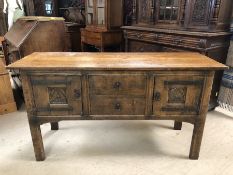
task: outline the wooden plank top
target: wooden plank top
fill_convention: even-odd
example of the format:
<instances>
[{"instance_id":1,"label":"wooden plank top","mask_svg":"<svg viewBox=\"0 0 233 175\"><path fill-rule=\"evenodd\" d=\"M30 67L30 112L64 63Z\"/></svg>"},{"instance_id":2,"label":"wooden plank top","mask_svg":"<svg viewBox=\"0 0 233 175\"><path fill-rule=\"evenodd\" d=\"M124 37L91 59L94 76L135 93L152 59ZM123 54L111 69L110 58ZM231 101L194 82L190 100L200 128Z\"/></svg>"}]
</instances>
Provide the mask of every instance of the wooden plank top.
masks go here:
<instances>
[{"instance_id":1,"label":"wooden plank top","mask_svg":"<svg viewBox=\"0 0 233 175\"><path fill-rule=\"evenodd\" d=\"M226 66L198 53L188 52L171 52L137 53L110 53L106 53L70 52L42 52L38 53L36 52L12 64L7 67L9 69L32 70L223 70L228 68Z\"/></svg>"}]
</instances>

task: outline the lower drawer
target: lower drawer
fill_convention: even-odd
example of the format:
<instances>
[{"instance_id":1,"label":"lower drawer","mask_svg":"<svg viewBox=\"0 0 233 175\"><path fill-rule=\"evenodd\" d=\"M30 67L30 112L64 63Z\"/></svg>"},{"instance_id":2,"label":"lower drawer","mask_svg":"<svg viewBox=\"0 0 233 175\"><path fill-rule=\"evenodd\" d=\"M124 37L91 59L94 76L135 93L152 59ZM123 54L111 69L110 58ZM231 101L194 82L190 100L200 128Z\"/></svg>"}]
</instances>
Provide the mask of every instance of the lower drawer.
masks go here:
<instances>
[{"instance_id":1,"label":"lower drawer","mask_svg":"<svg viewBox=\"0 0 233 175\"><path fill-rule=\"evenodd\" d=\"M98 96L92 96L90 99L90 114L93 115L144 115L145 113L145 98L138 98L116 97L108 97L100 95Z\"/></svg>"}]
</instances>

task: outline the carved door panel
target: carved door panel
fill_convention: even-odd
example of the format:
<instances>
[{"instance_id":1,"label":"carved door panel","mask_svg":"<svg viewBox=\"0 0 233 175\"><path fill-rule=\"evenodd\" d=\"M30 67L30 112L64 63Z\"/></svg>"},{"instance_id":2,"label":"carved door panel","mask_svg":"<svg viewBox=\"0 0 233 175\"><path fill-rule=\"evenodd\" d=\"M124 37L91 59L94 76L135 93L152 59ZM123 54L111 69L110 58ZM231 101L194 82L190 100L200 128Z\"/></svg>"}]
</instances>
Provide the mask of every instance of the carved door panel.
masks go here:
<instances>
[{"instance_id":1,"label":"carved door panel","mask_svg":"<svg viewBox=\"0 0 233 175\"><path fill-rule=\"evenodd\" d=\"M152 22L153 20L152 18L154 17L153 12L154 14L154 0L146 0L148 1L142 0L137 0L137 23L140 24L150 24L151 20Z\"/></svg>"},{"instance_id":2,"label":"carved door panel","mask_svg":"<svg viewBox=\"0 0 233 175\"><path fill-rule=\"evenodd\" d=\"M37 115L42 115L40 116L47 115L80 115L82 111L81 90L81 80L79 76L48 76L42 75L44 76L31 76L31 78L32 88Z\"/></svg>"},{"instance_id":3,"label":"carved door panel","mask_svg":"<svg viewBox=\"0 0 233 175\"><path fill-rule=\"evenodd\" d=\"M214 4L215 0L192 0L194 1L190 1L190 14L186 16L190 17L189 18L189 22L188 27L191 28L200 28L208 26L209 24L212 12L212 6L214 6Z\"/></svg>"},{"instance_id":4,"label":"carved door panel","mask_svg":"<svg viewBox=\"0 0 233 175\"><path fill-rule=\"evenodd\" d=\"M200 76L194 75L173 75L169 76L165 75L160 75L162 76L156 76L155 79L155 86L153 100L153 111L154 115L160 116L171 115L169 114L175 115L198 114L200 103L200 99L201 97L204 80L204 78Z\"/></svg>"}]
</instances>

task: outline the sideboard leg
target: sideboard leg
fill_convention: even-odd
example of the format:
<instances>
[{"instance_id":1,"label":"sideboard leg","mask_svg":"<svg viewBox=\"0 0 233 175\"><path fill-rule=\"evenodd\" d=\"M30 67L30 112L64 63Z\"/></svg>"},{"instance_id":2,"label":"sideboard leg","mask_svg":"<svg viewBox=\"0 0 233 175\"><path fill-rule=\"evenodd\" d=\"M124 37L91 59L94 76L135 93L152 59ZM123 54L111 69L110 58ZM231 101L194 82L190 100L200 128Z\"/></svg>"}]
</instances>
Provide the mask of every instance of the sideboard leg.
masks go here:
<instances>
[{"instance_id":1,"label":"sideboard leg","mask_svg":"<svg viewBox=\"0 0 233 175\"><path fill-rule=\"evenodd\" d=\"M59 130L59 126L58 122L54 122L50 123L51 125L51 130Z\"/></svg>"},{"instance_id":2,"label":"sideboard leg","mask_svg":"<svg viewBox=\"0 0 233 175\"><path fill-rule=\"evenodd\" d=\"M33 144L34 148L35 156L37 161L41 161L45 160L45 155L43 143L41 132L40 125L36 124L30 123L30 128L32 139Z\"/></svg>"},{"instance_id":3,"label":"sideboard leg","mask_svg":"<svg viewBox=\"0 0 233 175\"><path fill-rule=\"evenodd\" d=\"M194 125L193 133L192 137L192 141L191 144L189 157L190 159L197 160L199 157L199 155L202 139L204 129L205 121L200 121L202 122L196 122Z\"/></svg>"},{"instance_id":4,"label":"sideboard leg","mask_svg":"<svg viewBox=\"0 0 233 175\"><path fill-rule=\"evenodd\" d=\"M174 124L174 130L181 130L182 128L182 122L175 121Z\"/></svg>"}]
</instances>

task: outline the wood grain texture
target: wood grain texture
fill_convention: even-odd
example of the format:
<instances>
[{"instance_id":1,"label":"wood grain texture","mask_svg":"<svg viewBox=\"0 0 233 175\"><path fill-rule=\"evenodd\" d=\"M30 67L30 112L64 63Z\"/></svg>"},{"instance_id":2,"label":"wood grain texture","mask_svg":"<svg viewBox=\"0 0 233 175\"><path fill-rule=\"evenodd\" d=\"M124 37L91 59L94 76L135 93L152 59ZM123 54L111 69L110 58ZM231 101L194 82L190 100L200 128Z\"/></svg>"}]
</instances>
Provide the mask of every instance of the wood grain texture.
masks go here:
<instances>
[{"instance_id":1,"label":"wood grain texture","mask_svg":"<svg viewBox=\"0 0 233 175\"><path fill-rule=\"evenodd\" d=\"M214 71L227 68L226 66L197 53L109 53L35 53L9 66L8 69L20 69L28 115L32 138L35 152L36 160L40 161L45 159L45 155L42 137L40 129L40 125L46 123L51 123L51 130L59 130L58 122L64 120L174 120L175 124L174 129L181 129L182 122L187 122L194 125L192 141L190 151L190 159L197 159L199 155L201 143L205 122L213 79Z\"/></svg>"},{"instance_id":2,"label":"wood grain texture","mask_svg":"<svg viewBox=\"0 0 233 175\"><path fill-rule=\"evenodd\" d=\"M65 53L57 52L53 53L45 52L40 53L34 53L12 64L7 67L8 69L39 70L43 70L47 69L52 70L183 70L181 69L190 70L220 70L227 69L227 66L223 65L200 54L191 52L179 53L174 52L170 53L71 53L63 52Z\"/></svg>"},{"instance_id":3,"label":"wood grain texture","mask_svg":"<svg viewBox=\"0 0 233 175\"><path fill-rule=\"evenodd\" d=\"M8 113L17 111L17 109L16 104L14 99L11 85L10 81L10 77L8 72L5 68L5 65L3 63L1 59L0 60L0 115Z\"/></svg>"}]
</instances>

